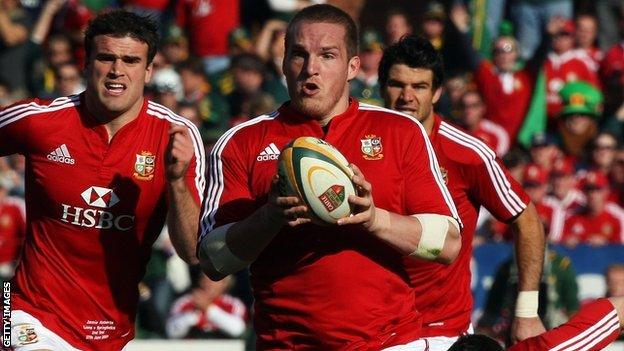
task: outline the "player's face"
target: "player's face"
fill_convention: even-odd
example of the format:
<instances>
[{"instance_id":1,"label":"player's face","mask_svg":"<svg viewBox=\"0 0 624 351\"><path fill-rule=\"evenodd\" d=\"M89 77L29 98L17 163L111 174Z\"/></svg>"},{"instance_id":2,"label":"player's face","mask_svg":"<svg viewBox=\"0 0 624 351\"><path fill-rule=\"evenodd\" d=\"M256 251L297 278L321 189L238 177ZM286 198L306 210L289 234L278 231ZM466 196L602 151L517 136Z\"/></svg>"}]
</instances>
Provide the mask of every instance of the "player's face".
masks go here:
<instances>
[{"instance_id":1,"label":"player's face","mask_svg":"<svg viewBox=\"0 0 624 351\"><path fill-rule=\"evenodd\" d=\"M433 88L433 73L430 69L420 68L413 68L403 64L395 64L389 69L387 82L382 92L385 102L386 107L405 113L409 114L413 116L423 123L433 117L433 104L439 100L441 93L441 88Z\"/></svg>"},{"instance_id":2,"label":"player's face","mask_svg":"<svg viewBox=\"0 0 624 351\"><path fill-rule=\"evenodd\" d=\"M325 23L299 22L294 29L292 37L286 50L286 54L283 64L283 69L287 82L292 107L308 117L322 121L327 121L332 117L343 112L348 105L348 81L356 76L360 66L359 57L348 57L346 39L346 29L339 24Z\"/></svg>"},{"instance_id":3,"label":"player's face","mask_svg":"<svg viewBox=\"0 0 624 351\"><path fill-rule=\"evenodd\" d=\"M96 98L90 101L97 103L97 112L107 114L108 118L120 116L131 110L138 112L142 104L144 85L150 80L152 73L152 64L147 65L148 51L148 45L131 37L118 38L100 34L93 39L93 49L91 55L87 60L87 92Z\"/></svg>"}]
</instances>

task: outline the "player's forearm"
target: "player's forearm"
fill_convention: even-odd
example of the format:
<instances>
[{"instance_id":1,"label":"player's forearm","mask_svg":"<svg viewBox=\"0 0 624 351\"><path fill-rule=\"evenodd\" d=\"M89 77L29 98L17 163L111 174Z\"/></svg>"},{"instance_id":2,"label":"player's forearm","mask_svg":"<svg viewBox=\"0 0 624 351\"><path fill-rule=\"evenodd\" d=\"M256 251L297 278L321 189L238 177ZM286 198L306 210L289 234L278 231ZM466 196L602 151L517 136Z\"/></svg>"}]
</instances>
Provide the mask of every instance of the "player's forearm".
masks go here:
<instances>
[{"instance_id":1,"label":"player's forearm","mask_svg":"<svg viewBox=\"0 0 624 351\"><path fill-rule=\"evenodd\" d=\"M544 230L536 210L533 204L529 203L527 207L516 219L513 223L515 234L515 246L519 276L519 291L538 291L543 267L545 244Z\"/></svg>"},{"instance_id":2,"label":"player's forearm","mask_svg":"<svg viewBox=\"0 0 624 351\"><path fill-rule=\"evenodd\" d=\"M197 236L199 216L199 208L192 196L184 179L168 182L169 201L168 222L169 233L171 241L179 256L186 262L191 265L197 264L198 260L196 256Z\"/></svg>"},{"instance_id":3,"label":"player's forearm","mask_svg":"<svg viewBox=\"0 0 624 351\"><path fill-rule=\"evenodd\" d=\"M28 33L27 29L21 25L12 23L12 22L8 14L0 12L0 36L4 42L8 46L14 46L22 42L27 39Z\"/></svg>"},{"instance_id":4,"label":"player's forearm","mask_svg":"<svg viewBox=\"0 0 624 351\"><path fill-rule=\"evenodd\" d=\"M404 216L381 209L376 209L378 220L376 220L377 225L372 230L375 235L396 249L402 254L420 258L426 258L421 255L417 254L423 236L423 226L421 222L418 218L411 216ZM455 224L449 223L448 228L445 233L441 232L435 233L435 235L445 235L439 253L435 255L434 261L446 264L452 263L458 255L461 248L461 236Z\"/></svg>"},{"instance_id":5,"label":"player's forearm","mask_svg":"<svg viewBox=\"0 0 624 351\"><path fill-rule=\"evenodd\" d=\"M229 226L224 226L216 228L204 236L200 245L199 258L202 269L212 280L219 280L244 268L253 262L270 242L283 226L283 221L269 215L268 205L264 205L254 212L248 217Z\"/></svg>"}]
</instances>

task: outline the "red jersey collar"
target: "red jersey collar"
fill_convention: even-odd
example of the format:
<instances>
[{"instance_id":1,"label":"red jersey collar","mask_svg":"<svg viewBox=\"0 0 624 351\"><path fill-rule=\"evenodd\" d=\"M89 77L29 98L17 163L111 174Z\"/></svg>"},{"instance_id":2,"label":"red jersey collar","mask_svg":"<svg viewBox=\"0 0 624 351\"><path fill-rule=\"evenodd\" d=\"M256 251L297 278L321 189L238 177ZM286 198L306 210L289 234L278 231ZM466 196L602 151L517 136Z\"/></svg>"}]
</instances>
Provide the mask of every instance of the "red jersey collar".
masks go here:
<instances>
[{"instance_id":1,"label":"red jersey collar","mask_svg":"<svg viewBox=\"0 0 624 351\"><path fill-rule=\"evenodd\" d=\"M317 121L306 116L290 107L290 101L287 101L278 108L279 116L286 121L297 124L301 124L316 123L318 125ZM349 96L349 102L347 110L342 113L335 116L331 119L331 124L334 125L343 121L347 121L356 116L359 108L359 102L355 99Z\"/></svg>"}]
</instances>

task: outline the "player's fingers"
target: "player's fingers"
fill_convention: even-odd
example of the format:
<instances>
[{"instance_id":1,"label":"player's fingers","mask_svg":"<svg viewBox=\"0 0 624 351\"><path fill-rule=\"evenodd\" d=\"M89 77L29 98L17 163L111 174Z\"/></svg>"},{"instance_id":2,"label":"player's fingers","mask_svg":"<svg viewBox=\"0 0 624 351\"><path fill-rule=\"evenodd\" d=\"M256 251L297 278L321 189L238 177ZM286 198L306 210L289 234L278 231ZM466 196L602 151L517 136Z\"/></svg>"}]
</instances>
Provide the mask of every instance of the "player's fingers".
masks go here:
<instances>
[{"instance_id":1,"label":"player's fingers","mask_svg":"<svg viewBox=\"0 0 624 351\"><path fill-rule=\"evenodd\" d=\"M297 219L290 221L287 222L288 226L293 227L311 222L311 219L307 218L297 218Z\"/></svg>"},{"instance_id":2,"label":"player's fingers","mask_svg":"<svg viewBox=\"0 0 624 351\"><path fill-rule=\"evenodd\" d=\"M352 182L355 184L359 194L364 195L366 195L370 193L372 188L371 184L367 181L361 176L355 174L352 178Z\"/></svg>"},{"instance_id":3,"label":"player's fingers","mask_svg":"<svg viewBox=\"0 0 624 351\"><path fill-rule=\"evenodd\" d=\"M188 129L186 126L174 123L170 123L169 132L168 130L169 135L171 135L179 133L183 135L188 135Z\"/></svg>"},{"instance_id":4,"label":"player's fingers","mask_svg":"<svg viewBox=\"0 0 624 351\"><path fill-rule=\"evenodd\" d=\"M362 212L351 216L342 218L337 221L337 225L359 224L367 222L370 218L370 214L367 210L366 212Z\"/></svg>"},{"instance_id":5,"label":"player's fingers","mask_svg":"<svg viewBox=\"0 0 624 351\"><path fill-rule=\"evenodd\" d=\"M351 195L347 198L350 203L362 208L368 208L370 207L372 203L369 197L362 197Z\"/></svg>"},{"instance_id":6,"label":"player's fingers","mask_svg":"<svg viewBox=\"0 0 624 351\"><path fill-rule=\"evenodd\" d=\"M307 212L307 207L302 205L303 206L297 206L288 208L283 211L283 213L285 217L291 219L295 219L301 217L305 217L305 216Z\"/></svg>"},{"instance_id":7,"label":"player's fingers","mask_svg":"<svg viewBox=\"0 0 624 351\"><path fill-rule=\"evenodd\" d=\"M290 196L280 196L276 198L276 204L281 207L290 207L298 205L300 202L298 197Z\"/></svg>"}]
</instances>

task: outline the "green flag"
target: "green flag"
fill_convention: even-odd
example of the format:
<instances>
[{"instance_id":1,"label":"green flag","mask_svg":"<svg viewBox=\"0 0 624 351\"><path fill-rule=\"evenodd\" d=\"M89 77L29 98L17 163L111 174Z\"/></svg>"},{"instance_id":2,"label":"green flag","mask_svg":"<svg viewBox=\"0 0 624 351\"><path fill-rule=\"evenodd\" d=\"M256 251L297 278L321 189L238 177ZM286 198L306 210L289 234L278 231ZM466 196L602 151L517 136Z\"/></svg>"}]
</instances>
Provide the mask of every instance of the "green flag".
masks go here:
<instances>
[{"instance_id":1,"label":"green flag","mask_svg":"<svg viewBox=\"0 0 624 351\"><path fill-rule=\"evenodd\" d=\"M527 148L530 146L531 137L536 133L545 131L547 122L546 107L546 88L545 75L542 69L541 69L536 80L530 105L518 135L518 141Z\"/></svg>"}]
</instances>

